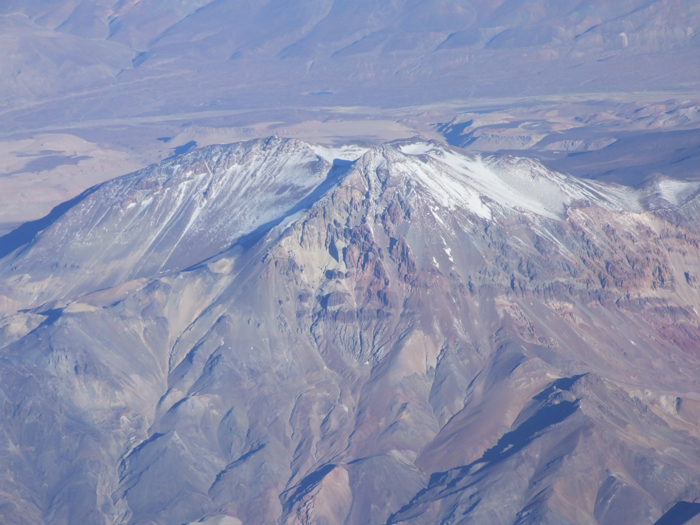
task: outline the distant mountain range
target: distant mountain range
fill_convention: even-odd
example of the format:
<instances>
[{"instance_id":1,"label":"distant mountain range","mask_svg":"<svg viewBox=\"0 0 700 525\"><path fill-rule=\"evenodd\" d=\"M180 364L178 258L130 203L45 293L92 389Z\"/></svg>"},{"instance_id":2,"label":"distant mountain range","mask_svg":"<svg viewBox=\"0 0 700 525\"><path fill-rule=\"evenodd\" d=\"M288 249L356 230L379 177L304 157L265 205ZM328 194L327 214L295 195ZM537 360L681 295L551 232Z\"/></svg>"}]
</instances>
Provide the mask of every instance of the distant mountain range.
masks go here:
<instances>
[{"instance_id":1,"label":"distant mountain range","mask_svg":"<svg viewBox=\"0 0 700 525\"><path fill-rule=\"evenodd\" d=\"M296 523L681 524L700 513L700 182L656 178L639 189L572 178L532 160L505 155L482 156L430 141L407 140L378 145L331 147L274 137L194 150L132 174L93 187L46 218L0 238L0 402L0 520L4 523L244 524ZM447 19L507 15L493 4L443 4ZM313 38L340 3L283 50L290 55L318 53ZM148 26L164 48L180 30L155 12ZM215 2L183 10L180 24L233 4ZM114 16L112 40L128 39L129 10ZM411 19L378 10L378 26L410 26ZM395 4L439 12L437 3ZM505 36L489 45L507 47ZM343 12L351 34L353 17Z\"/></svg>"},{"instance_id":2,"label":"distant mountain range","mask_svg":"<svg viewBox=\"0 0 700 525\"><path fill-rule=\"evenodd\" d=\"M472 97L516 97L598 92L680 91L697 89L700 76L696 61L700 41L700 5L694 0L629 0L614 2L599 0L444 0L358 1L322 0L266 1L183 0L175 1L69 0L51 1L7 0L0 7L4 55L0 59L0 80L3 86L0 107L11 112L4 118L7 129L65 124L78 121L209 111L329 106L405 106Z\"/></svg>"}]
</instances>

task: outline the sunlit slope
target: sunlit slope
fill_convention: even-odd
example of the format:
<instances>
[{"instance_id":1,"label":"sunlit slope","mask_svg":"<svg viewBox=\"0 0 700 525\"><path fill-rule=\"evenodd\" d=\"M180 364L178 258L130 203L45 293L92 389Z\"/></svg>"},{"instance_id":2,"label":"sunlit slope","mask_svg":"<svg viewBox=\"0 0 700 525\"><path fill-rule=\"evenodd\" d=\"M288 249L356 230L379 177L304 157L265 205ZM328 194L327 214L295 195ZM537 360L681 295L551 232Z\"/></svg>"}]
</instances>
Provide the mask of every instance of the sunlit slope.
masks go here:
<instances>
[{"instance_id":1,"label":"sunlit slope","mask_svg":"<svg viewBox=\"0 0 700 525\"><path fill-rule=\"evenodd\" d=\"M679 501L692 502L700 485L699 418L700 269L697 186L666 180L640 191L574 179L526 159L474 156L434 143L403 141L370 148L330 149L289 140L273 139L201 149L94 189L29 242L2 259L3 322L0 390L6 407L0 437L8 468L1 475L7 522L188 523L211 517L247 523L548 523L653 524ZM125 239L118 253L108 241Z\"/></svg>"}]
</instances>

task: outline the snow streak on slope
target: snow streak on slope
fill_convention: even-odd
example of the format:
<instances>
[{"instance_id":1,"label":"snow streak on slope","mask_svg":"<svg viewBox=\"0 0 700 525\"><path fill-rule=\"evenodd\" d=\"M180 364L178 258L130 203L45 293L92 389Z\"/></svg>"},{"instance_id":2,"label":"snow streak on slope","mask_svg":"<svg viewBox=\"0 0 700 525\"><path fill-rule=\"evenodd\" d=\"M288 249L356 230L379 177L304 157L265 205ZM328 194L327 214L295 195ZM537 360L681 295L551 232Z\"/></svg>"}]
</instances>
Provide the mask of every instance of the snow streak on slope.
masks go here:
<instances>
[{"instance_id":1,"label":"snow streak on slope","mask_svg":"<svg viewBox=\"0 0 700 525\"><path fill-rule=\"evenodd\" d=\"M578 201L614 210L635 209L639 207L632 190L617 188L608 194L602 186L595 186L571 177L551 171L540 164L529 159L501 157L465 156L445 147L431 143L413 143L398 146L398 150L408 156L420 159L409 163L407 169L418 177L440 203L448 208L463 207L482 217L489 219L494 205L501 210L510 210L530 213L552 219L562 218L567 206Z\"/></svg>"},{"instance_id":2,"label":"snow streak on slope","mask_svg":"<svg viewBox=\"0 0 700 525\"><path fill-rule=\"evenodd\" d=\"M463 210L489 222L505 214L523 213L539 219L563 220L568 207L596 206L611 211L641 212L646 207L663 207L691 195L698 183L680 184L668 180L644 192L618 186L584 181L551 171L533 160L498 156L487 157L467 155L458 150L432 142L412 140L371 147L352 145L334 147L309 144L289 139L272 138L222 146L213 146L192 152L98 186L24 249L30 253L17 265L6 259L17 275L30 274L41 284L31 293L38 302L98 286L111 286L132 279L185 269L240 244L251 245L277 227L285 229L351 173L368 162L395 182L401 180L416 195L448 210ZM49 278L61 269L75 274L62 285ZM365 196L373 202L380 196L374 188Z\"/></svg>"},{"instance_id":3,"label":"snow streak on slope","mask_svg":"<svg viewBox=\"0 0 700 525\"><path fill-rule=\"evenodd\" d=\"M678 206L682 204L690 198L692 194L700 189L700 182L692 182L669 179L662 179L657 182L654 189L667 203L673 206Z\"/></svg>"},{"instance_id":4,"label":"snow streak on slope","mask_svg":"<svg viewBox=\"0 0 700 525\"><path fill-rule=\"evenodd\" d=\"M26 272L50 275L55 268L74 268L76 260L81 260L80 277L73 280L75 286L86 279L107 286L135 278L188 267L242 242L254 242L277 224L288 223L290 217L305 209L333 187L348 169L350 161L363 153L364 149L314 146L288 139L271 138L224 146L213 146L198 150L103 184L63 216L29 246L31 256L24 259L31 267Z\"/></svg>"},{"instance_id":5,"label":"snow streak on slope","mask_svg":"<svg viewBox=\"0 0 700 525\"><path fill-rule=\"evenodd\" d=\"M523 159L469 157L431 143L398 143L369 148L332 148L274 139L202 149L100 186L41 233L33 244L0 260L0 306L14 303L14 312L0 318L0 396L6 409L0 415L0 451L8 468L0 469L1 514L11 523L217 523L228 518L247 525L333 523L358 524L466 522L506 525L524 523L597 523L601 525L651 525L678 501L695 500L700 486L697 370L700 335L699 236L687 227L698 222L697 198L681 215L625 212L639 196L660 195L580 182ZM133 275L141 277L108 289L107 285ZM562 519L573 508L577 518Z\"/></svg>"}]
</instances>

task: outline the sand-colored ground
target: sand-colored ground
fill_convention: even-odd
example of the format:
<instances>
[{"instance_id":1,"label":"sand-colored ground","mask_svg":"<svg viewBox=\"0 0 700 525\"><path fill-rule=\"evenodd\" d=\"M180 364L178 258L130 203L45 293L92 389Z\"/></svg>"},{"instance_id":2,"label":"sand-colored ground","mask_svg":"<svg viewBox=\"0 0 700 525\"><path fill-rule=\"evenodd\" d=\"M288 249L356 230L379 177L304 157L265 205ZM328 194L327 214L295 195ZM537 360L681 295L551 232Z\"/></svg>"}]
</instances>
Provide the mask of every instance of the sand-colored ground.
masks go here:
<instances>
[{"instance_id":1,"label":"sand-colored ground","mask_svg":"<svg viewBox=\"0 0 700 525\"><path fill-rule=\"evenodd\" d=\"M71 134L42 134L28 139L0 142L0 235L8 232L17 224L45 216L54 206L77 195L90 186L140 168L142 164L133 159L128 153L89 142Z\"/></svg>"}]
</instances>

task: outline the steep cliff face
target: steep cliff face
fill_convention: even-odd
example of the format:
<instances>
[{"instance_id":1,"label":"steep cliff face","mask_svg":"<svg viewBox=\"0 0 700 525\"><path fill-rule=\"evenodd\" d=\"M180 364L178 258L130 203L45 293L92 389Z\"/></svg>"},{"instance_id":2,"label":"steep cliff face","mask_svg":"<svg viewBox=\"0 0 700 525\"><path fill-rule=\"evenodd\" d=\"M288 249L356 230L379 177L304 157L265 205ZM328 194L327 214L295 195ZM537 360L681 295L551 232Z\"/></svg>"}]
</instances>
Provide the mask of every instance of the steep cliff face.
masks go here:
<instances>
[{"instance_id":1,"label":"steep cliff face","mask_svg":"<svg viewBox=\"0 0 700 525\"><path fill-rule=\"evenodd\" d=\"M662 180L641 191L575 180L526 159L471 157L437 144L408 141L365 149L330 149L287 140L271 139L202 150L96 188L32 241L3 259L0 277L7 312L2 320L3 472L1 513L7 522L185 523L207 518L224 523L654 523L680 501L693 513L700 483L700 282L699 194L697 185Z\"/></svg>"}]
</instances>

